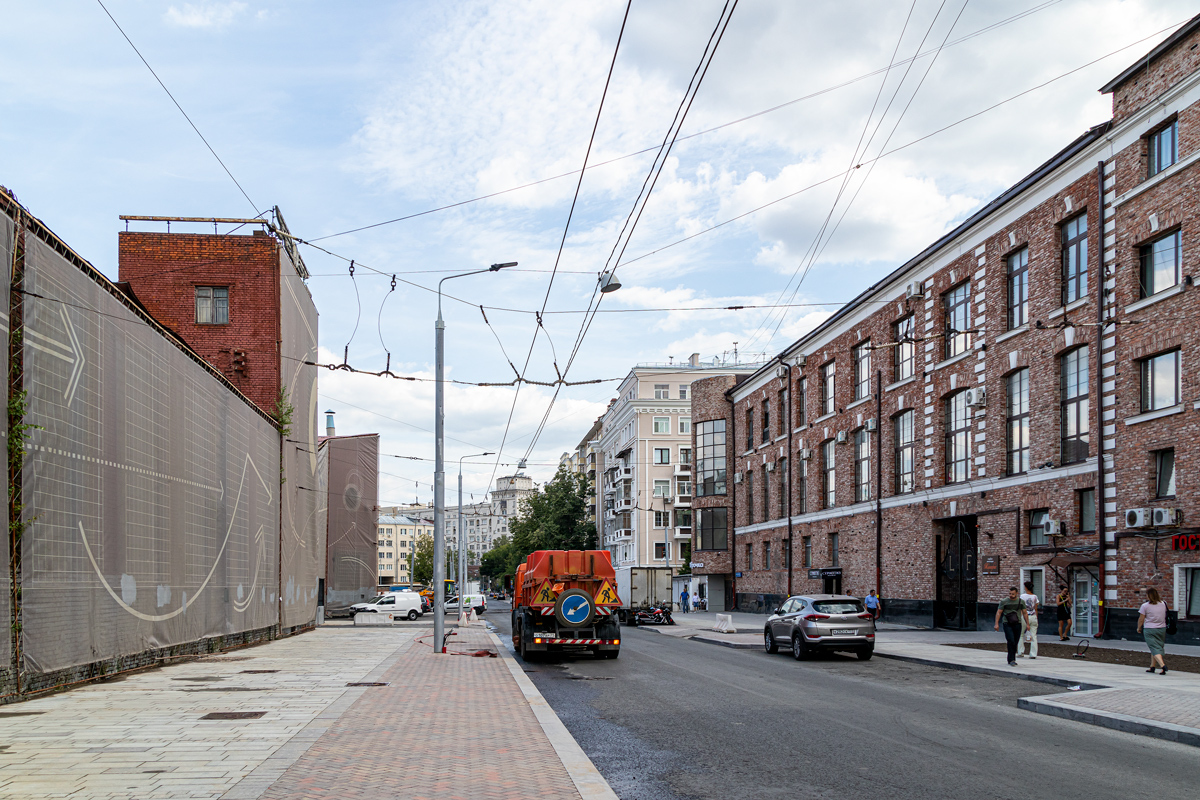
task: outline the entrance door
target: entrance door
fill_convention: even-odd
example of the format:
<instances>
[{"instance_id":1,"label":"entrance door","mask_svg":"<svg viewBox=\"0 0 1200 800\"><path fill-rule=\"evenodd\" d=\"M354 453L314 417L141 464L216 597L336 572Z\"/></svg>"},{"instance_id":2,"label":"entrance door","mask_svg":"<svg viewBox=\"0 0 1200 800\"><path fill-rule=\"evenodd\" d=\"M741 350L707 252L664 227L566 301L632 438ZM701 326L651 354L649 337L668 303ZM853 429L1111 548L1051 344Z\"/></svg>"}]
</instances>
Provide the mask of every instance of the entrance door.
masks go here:
<instances>
[{"instance_id":1,"label":"entrance door","mask_svg":"<svg viewBox=\"0 0 1200 800\"><path fill-rule=\"evenodd\" d=\"M1098 612L1099 590L1098 576L1094 574L1087 568L1079 568L1074 571L1074 585L1073 632L1079 636L1092 636L1098 631Z\"/></svg>"},{"instance_id":2,"label":"entrance door","mask_svg":"<svg viewBox=\"0 0 1200 800\"><path fill-rule=\"evenodd\" d=\"M823 593L828 594L842 594L842 578L840 574L835 576L825 576L823 579Z\"/></svg>"},{"instance_id":3,"label":"entrance door","mask_svg":"<svg viewBox=\"0 0 1200 800\"><path fill-rule=\"evenodd\" d=\"M937 538L937 596L935 604L935 626L963 630L974 630L976 625L977 581L976 518L972 516L948 520L948 529Z\"/></svg>"}]
</instances>

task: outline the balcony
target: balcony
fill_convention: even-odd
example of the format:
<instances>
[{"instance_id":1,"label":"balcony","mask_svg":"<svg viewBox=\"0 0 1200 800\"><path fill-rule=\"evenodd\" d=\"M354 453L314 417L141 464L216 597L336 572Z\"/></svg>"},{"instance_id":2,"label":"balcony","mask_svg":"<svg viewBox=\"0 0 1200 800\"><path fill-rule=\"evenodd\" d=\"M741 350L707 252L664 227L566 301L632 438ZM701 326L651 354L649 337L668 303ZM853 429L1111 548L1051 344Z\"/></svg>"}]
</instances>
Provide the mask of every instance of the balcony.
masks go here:
<instances>
[{"instance_id":1,"label":"balcony","mask_svg":"<svg viewBox=\"0 0 1200 800\"><path fill-rule=\"evenodd\" d=\"M606 497L615 494L618 488L614 485L606 485L604 488L604 494Z\"/></svg>"},{"instance_id":2,"label":"balcony","mask_svg":"<svg viewBox=\"0 0 1200 800\"><path fill-rule=\"evenodd\" d=\"M692 465L689 463L675 463L673 473L677 476L683 476L690 475L692 471Z\"/></svg>"},{"instance_id":3,"label":"balcony","mask_svg":"<svg viewBox=\"0 0 1200 800\"><path fill-rule=\"evenodd\" d=\"M690 507L692 500L692 494L677 494L674 499L674 505L677 507Z\"/></svg>"},{"instance_id":4,"label":"balcony","mask_svg":"<svg viewBox=\"0 0 1200 800\"><path fill-rule=\"evenodd\" d=\"M634 503L631 497L617 498L614 505L614 510L619 513L624 512L628 512L633 510Z\"/></svg>"},{"instance_id":5,"label":"balcony","mask_svg":"<svg viewBox=\"0 0 1200 800\"><path fill-rule=\"evenodd\" d=\"M617 529L612 532L609 538L615 541L624 540L628 540L632 538L633 531L629 528L624 528L620 529Z\"/></svg>"},{"instance_id":6,"label":"balcony","mask_svg":"<svg viewBox=\"0 0 1200 800\"><path fill-rule=\"evenodd\" d=\"M674 534L675 538L679 538L690 539L692 535L692 528L689 526L683 526L674 528Z\"/></svg>"},{"instance_id":7,"label":"balcony","mask_svg":"<svg viewBox=\"0 0 1200 800\"><path fill-rule=\"evenodd\" d=\"M620 466L616 468L615 480L631 480L633 477L633 468L630 466Z\"/></svg>"}]
</instances>

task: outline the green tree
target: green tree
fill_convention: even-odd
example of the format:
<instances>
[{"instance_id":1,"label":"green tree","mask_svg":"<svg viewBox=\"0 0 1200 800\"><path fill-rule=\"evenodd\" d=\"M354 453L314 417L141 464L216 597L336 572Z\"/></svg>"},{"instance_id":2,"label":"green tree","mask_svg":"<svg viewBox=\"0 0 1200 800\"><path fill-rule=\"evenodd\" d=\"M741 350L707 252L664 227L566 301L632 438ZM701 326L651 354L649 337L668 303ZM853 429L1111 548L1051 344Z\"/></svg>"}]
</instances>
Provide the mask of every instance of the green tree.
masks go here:
<instances>
[{"instance_id":1,"label":"green tree","mask_svg":"<svg viewBox=\"0 0 1200 800\"><path fill-rule=\"evenodd\" d=\"M412 572L412 580L416 583L428 585L432 585L433 573L434 541L432 535L424 534L418 537L414 545L414 554Z\"/></svg>"},{"instance_id":2,"label":"green tree","mask_svg":"<svg viewBox=\"0 0 1200 800\"><path fill-rule=\"evenodd\" d=\"M589 481L586 475L560 469L553 479L525 500L521 516L510 523L515 561L518 565L530 553L537 550L578 550L595 549L597 541L595 524L587 520L587 495Z\"/></svg>"},{"instance_id":3,"label":"green tree","mask_svg":"<svg viewBox=\"0 0 1200 800\"><path fill-rule=\"evenodd\" d=\"M493 541L492 548L483 554L480 561L480 573L482 577L487 577L495 584L503 584L505 576L515 574L515 569L518 564L509 536L499 536Z\"/></svg>"}]
</instances>

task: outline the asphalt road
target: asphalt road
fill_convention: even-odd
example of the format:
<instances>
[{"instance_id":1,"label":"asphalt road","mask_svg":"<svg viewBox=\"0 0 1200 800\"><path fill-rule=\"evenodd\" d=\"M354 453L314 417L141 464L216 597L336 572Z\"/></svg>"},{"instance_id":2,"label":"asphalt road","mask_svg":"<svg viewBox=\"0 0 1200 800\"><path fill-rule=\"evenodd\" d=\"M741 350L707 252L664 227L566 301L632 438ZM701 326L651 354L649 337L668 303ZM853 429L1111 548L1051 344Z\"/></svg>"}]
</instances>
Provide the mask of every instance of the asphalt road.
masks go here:
<instances>
[{"instance_id":1,"label":"asphalt road","mask_svg":"<svg viewBox=\"0 0 1200 800\"><path fill-rule=\"evenodd\" d=\"M533 681L620 797L629 800L772 798L991 798L1076 800L1146 797L1159 799L1200 797L1200 750L1018 710L1016 698L1062 691L1057 688L1019 679L978 675L876 658L866 663L836 654L798 663L788 655L732 649L670 637L645 629L623 628L621 657L602 661L584 657L523 665ZM487 618L507 644L511 625L508 604L490 603Z\"/></svg>"}]
</instances>

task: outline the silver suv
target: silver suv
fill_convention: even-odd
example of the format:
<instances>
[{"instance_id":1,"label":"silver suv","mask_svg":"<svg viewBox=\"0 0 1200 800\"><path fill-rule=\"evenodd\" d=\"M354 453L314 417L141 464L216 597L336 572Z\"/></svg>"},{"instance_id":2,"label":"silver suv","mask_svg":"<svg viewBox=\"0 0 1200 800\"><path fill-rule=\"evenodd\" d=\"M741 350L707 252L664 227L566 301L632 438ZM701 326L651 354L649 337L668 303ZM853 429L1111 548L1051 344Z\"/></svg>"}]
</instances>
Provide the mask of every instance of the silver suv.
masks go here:
<instances>
[{"instance_id":1,"label":"silver suv","mask_svg":"<svg viewBox=\"0 0 1200 800\"><path fill-rule=\"evenodd\" d=\"M869 660L873 654L875 638L875 626L872 617L859 599L845 595L820 594L791 596L768 618L764 631L764 645L767 653L776 653L780 646L790 647L794 658L801 660L814 650L845 651L854 652L860 660Z\"/></svg>"}]
</instances>

